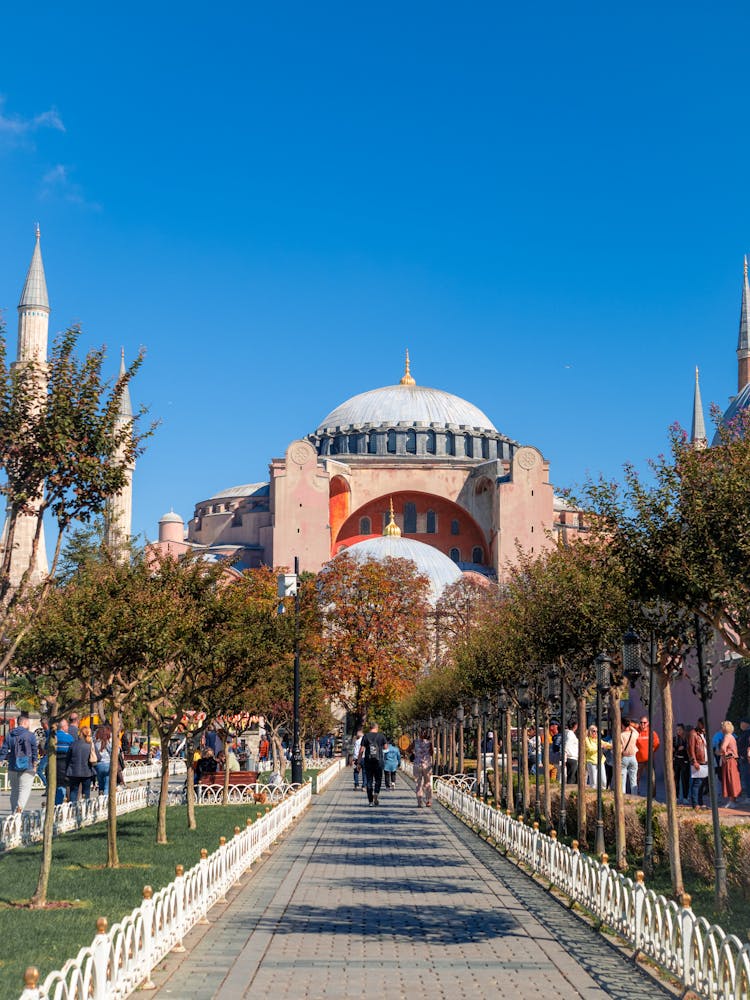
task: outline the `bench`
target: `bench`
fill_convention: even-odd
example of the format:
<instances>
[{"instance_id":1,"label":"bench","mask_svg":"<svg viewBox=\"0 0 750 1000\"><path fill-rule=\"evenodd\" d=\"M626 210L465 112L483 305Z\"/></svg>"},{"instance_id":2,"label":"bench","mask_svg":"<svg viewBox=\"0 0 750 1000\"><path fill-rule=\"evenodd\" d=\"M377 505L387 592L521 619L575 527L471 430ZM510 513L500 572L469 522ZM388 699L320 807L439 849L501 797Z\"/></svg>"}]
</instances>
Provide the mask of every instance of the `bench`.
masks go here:
<instances>
[{"instance_id":1,"label":"bench","mask_svg":"<svg viewBox=\"0 0 750 1000\"><path fill-rule=\"evenodd\" d=\"M258 780L259 772L255 771L239 771L235 772L229 772L229 786L246 785L252 785L256 784ZM206 786L216 786L223 787L225 780L225 772L218 771L212 774L205 774L200 777L198 784Z\"/></svg>"}]
</instances>

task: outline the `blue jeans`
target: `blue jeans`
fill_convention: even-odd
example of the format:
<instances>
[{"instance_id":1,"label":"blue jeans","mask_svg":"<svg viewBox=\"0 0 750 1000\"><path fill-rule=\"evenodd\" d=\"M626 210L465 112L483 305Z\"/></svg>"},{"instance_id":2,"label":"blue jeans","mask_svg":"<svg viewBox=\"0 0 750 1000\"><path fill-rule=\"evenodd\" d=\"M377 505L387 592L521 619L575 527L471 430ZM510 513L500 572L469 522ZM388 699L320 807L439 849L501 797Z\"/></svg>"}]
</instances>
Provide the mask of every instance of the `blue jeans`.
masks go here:
<instances>
[{"instance_id":1,"label":"blue jeans","mask_svg":"<svg viewBox=\"0 0 750 1000\"><path fill-rule=\"evenodd\" d=\"M110 778L110 764L99 762L96 766L98 789L101 795L108 795Z\"/></svg>"},{"instance_id":2,"label":"blue jeans","mask_svg":"<svg viewBox=\"0 0 750 1000\"><path fill-rule=\"evenodd\" d=\"M703 804L704 784L708 779L693 776L691 771L690 788L689 792L690 796L690 804L695 807Z\"/></svg>"},{"instance_id":3,"label":"blue jeans","mask_svg":"<svg viewBox=\"0 0 750 1000\"><path fill-rule=\"evenodd\" d=\"M636 758L633 756L628 757L623 757L621 763L621 772L622 790L625 794L628 790L628 781L630 794L637 794L638 789L637 782L637 775L638 767Z\"/></svg>"}]
</instances>

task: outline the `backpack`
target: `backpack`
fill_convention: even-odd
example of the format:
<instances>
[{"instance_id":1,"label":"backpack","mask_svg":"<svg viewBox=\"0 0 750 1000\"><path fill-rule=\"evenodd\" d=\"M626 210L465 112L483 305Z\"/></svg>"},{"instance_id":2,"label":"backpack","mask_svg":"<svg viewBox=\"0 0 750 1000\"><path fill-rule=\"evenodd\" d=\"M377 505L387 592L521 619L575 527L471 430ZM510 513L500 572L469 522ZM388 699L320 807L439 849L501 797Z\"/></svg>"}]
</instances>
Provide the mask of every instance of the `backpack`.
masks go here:
<instances>
[{"instance_id":1,"label":"backpack","mask_svg":"<svg viewBox=\"0 0 750 1000\"><path fill-rule=\"evenodd\" d=\"M27 771L31 769L31 749L29 742L25 736L14 739L13 754L13 770L19 772ZM23 750L27 752L18 752Z\"/></svg>"}]
</instances>

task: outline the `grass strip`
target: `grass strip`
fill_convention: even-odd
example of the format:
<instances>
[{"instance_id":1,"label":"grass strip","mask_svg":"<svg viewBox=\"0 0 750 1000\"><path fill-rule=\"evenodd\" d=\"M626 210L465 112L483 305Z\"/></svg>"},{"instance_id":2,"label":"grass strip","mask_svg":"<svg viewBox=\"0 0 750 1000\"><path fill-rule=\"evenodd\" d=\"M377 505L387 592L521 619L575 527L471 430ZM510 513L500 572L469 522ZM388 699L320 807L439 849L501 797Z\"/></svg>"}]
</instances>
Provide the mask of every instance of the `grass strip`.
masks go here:
<instances>
[{"instance_id":1,"label":"grass strip","mask_svg":"<svg viewBox=\"0 0 750 1000\"><path fill-rule=\"evenodd\" d=\"M168 845L155 845L156 809L152 807L118 817L118 845L121 867L116 870L106 869L106 824L102 823L60 836L55 841L48 899L62 903L60 907L34 911L14 904L28 899L35 889L41 851L39 846L9 851L0 857L0 997L14 1000L23 992L23 973L30 964L39 967L41 983L49 972L60 968L93 940L97 917L106 916L111 926L141 903L143 885L151 885L155 892L174 879L175 864L184 864L186 871L199 861L201 847L213 852L219 845L219 836L233 837L235 826L244 827L247 818L257 819L266 806L246 805L196 808L197 831L187 830L185 808L173 807L167 811Z\"/></svg>"}]
</instances>

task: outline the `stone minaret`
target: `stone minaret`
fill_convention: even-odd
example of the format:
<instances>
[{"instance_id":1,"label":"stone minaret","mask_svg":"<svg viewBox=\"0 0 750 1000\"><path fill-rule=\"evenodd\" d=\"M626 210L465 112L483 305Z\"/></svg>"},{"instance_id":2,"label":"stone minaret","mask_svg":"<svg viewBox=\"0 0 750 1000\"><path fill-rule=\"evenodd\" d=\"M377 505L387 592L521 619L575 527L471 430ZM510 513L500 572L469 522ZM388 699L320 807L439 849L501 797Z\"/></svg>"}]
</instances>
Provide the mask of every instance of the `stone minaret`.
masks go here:
<instances>
[{"instance_id":1,"label":"stone minaret","mask_svg":"<svg viewBox=\"0 0 750 1000\"><path fill-rule=\"evenodd\" d=\"M744 274L740 321L737 350L738 368L738 393L742 391L750 381L750 286L748 278L748 260L745 254L744 261Z\"/></svg>"},{"instance_id":2,"label":"stone minaret","mask_svg":"<svg viewBox=\"0 0 750 1000\"><path fill-rule=\"evenodd\" d=\"M702 401L699 382L699 370L696 366L695 373L694 402L691 435L691 443L696 450L701 450L706 448L708 443L707 439Z\"/></svg>"},{"instance_id":3,"label":"stone minaret","mask_svg":"<svg viewBox=\"0 0 750 1000\"><path fill-rule=\"evenodd\" d=\"M129 544L132 534L132 481L135 463L131 463L126 472L126 484L121 492L108 501L106 511L106 542L109 549L120 561L127 558ZM133 413L128 384L126 385L121 398L117 422L118 429L131 424L133 419ZM126 371L123 349L121 356L119 377L123 376ZM119 459L123 458L121 449Z\"/></svg>"},{"instance_id":4,"label":"stone minaret","mask_svg":"<svg viewBox=\"0 0 750 1000\"><path fill-rule=\"evenodd\" d=\"M41 383L40 392L46 388L46 371L49 315L50 309L40 246L40 231L37 225L35 246L18 307L17 365L34 362L38 365ZM9 573L11 588L17 587L30 564L34 537L39 515L27 514L17 517L13 536L10 540L11 549ZM48 574L48 567L43 526L31 575L31 584L39 584ZM6 521L2 541L3 549L8 542L8 524Z\"/></svg>"}]
</instances>

